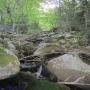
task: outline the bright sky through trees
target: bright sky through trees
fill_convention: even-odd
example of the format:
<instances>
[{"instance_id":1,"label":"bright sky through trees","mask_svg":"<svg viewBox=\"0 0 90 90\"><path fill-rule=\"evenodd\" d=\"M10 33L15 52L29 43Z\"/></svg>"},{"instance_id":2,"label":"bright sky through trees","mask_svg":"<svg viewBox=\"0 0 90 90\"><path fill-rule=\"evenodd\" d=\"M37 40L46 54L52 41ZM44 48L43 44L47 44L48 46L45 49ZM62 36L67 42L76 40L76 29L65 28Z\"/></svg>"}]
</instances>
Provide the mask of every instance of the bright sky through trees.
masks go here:
<instances>
[{"instance_id":1,"label":"bright sky through trees","mask_svg":"<svg viewBox=\"0 0 90 90\"><path fill-rule=\"evenodd\" d=\"M47 12L51 9L53 9L57 7L59 7L59 0L46 0L42 2L41 1L39 10L46 12Z\"/></svg>"}]
</instances>

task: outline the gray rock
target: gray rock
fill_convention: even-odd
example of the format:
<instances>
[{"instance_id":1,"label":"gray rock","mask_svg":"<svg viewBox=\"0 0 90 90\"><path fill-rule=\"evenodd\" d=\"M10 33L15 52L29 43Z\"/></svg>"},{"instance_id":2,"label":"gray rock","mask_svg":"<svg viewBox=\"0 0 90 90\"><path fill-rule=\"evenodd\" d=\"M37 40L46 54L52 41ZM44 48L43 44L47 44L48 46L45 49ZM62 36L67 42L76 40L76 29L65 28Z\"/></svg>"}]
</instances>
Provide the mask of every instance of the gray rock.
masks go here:
<instances>
[{"instance_id":1,"label":"gray rock","mask_svg":"<svg viewBox=\"0 0 90 90\"><path fill-rule=\"evenodd\" d=\"M34 53L34 55L37 55L49 53L60 52L64 52L65 49L62 47L61 47L59 43L41 43L38 47L38 48Z\"/></svg>"},{"instance_id":2,"label":"gray rock","mask_svg":"<svg viewBox=\"0 0 90 90\"><path fill-rule=\"evenodd\" d=\"M11 42L13 41L7 41L8 46L7 47L9 50L16 54L17 54L17 51L15 45Z\"/></svg>"},{"instance_id":3,"label":"gray rock","mask_svg":"<svg viewBox=\"0 0 90 90\"><path fill-rule=\"evenodd\" d=\"M0 80L5 79L17 74L19 72L20 68L19 69L20 64L17 57L10 51L6 49L0 48Z\"/></svg>"},{"instance_id":4,"label":"gray rock","mask_svg":"<svg viewBox=\"0 0 90 90\"><path fill-rule=\"evenodd\" d=\"M58 78L58 80L63 80L61 81L71 83L81 85L83 84L84 86L84 84L87 85L89 84L89 88L90 86L89 82L90 84L90 65L89 65L82 61L82 60L78 55L78 53L69 53L64 55L63 55L53 59L48 62L47 66L48 70Z\"/></svg>"}]
</instances>

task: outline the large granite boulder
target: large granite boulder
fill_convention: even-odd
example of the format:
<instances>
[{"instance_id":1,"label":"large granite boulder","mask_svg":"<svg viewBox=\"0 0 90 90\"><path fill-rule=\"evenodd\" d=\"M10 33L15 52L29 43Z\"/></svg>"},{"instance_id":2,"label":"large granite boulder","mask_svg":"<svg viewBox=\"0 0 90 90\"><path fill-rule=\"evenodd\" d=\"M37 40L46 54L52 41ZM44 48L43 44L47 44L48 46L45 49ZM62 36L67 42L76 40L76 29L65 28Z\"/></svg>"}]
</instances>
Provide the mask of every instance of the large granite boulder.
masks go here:
<instances>
[{"instance_id":1,"label":"large granite boulder","mask_svg":"<svg viewBox=\"0 0 90 90\"><path fill-rule=\"evenodd\" d=\"M8 78L18 73L20 69L20 67L19 69L20 64L16 56L10 51L6 49L0 48L0 80Z\"/></svg>"},{"instance_id":2,"label":"large granite boulder","mask_svg":"<svg viewBox=\"0 0 90 90\"><path fill-rule=\"evenodd\" d=\"M79 57L79 53L77 53L73 52L75 53L71 53L65 54L63 55L53 59L48 62L47 67L49 71L57 77L59 81L67 82L71 83L70 82L74 84L76 84L85 85L83 84L88 85L90 82L90 65L83 61L82 58Z\"/></svg>"}]
</instances>

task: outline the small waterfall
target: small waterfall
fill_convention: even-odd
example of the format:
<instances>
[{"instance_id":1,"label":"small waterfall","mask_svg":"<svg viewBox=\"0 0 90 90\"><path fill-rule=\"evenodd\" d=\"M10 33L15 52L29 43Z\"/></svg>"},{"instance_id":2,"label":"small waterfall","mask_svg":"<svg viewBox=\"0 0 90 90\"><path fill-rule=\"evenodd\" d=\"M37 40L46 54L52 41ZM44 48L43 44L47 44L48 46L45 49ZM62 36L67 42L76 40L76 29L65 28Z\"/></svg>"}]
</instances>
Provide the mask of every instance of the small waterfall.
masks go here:
<instances>
[{"instance_id":1,"label":"small waterfall","mask_svg":"<svg viewBox=\"0 0 90 90\"><path fill-rule=\"evenodd\" d=\"M42 74L41 76L42 70L42 66L41 64L38 70L37 69L36 75L37 79L38 79L42 78Z\"/></svg>"}]
</instances>

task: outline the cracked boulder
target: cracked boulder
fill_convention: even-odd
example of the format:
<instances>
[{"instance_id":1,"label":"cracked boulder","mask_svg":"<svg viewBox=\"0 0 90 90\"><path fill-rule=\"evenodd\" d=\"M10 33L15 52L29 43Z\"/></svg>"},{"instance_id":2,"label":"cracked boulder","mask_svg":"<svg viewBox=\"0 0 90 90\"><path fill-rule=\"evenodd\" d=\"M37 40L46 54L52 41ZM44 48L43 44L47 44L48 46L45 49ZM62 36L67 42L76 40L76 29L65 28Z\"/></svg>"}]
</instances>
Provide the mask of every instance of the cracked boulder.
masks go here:
<instances>
[{"instance_id":1,"label":"cracked boulder","mask_svg":"<svg viewBox=\"0 0 90 90\"><path fill-rule=\"evenodd\" d=\"M70 52L72 53L68 53L53 59L48 62L47 67L50 72L58 78L58 80L68 84L80 85L85 86L89 86L89 90L90 88L90 65L85 62L84 61L86 60L82 60L82 59L78 54L77 52Z\"/></svg>"}]
</instances>

